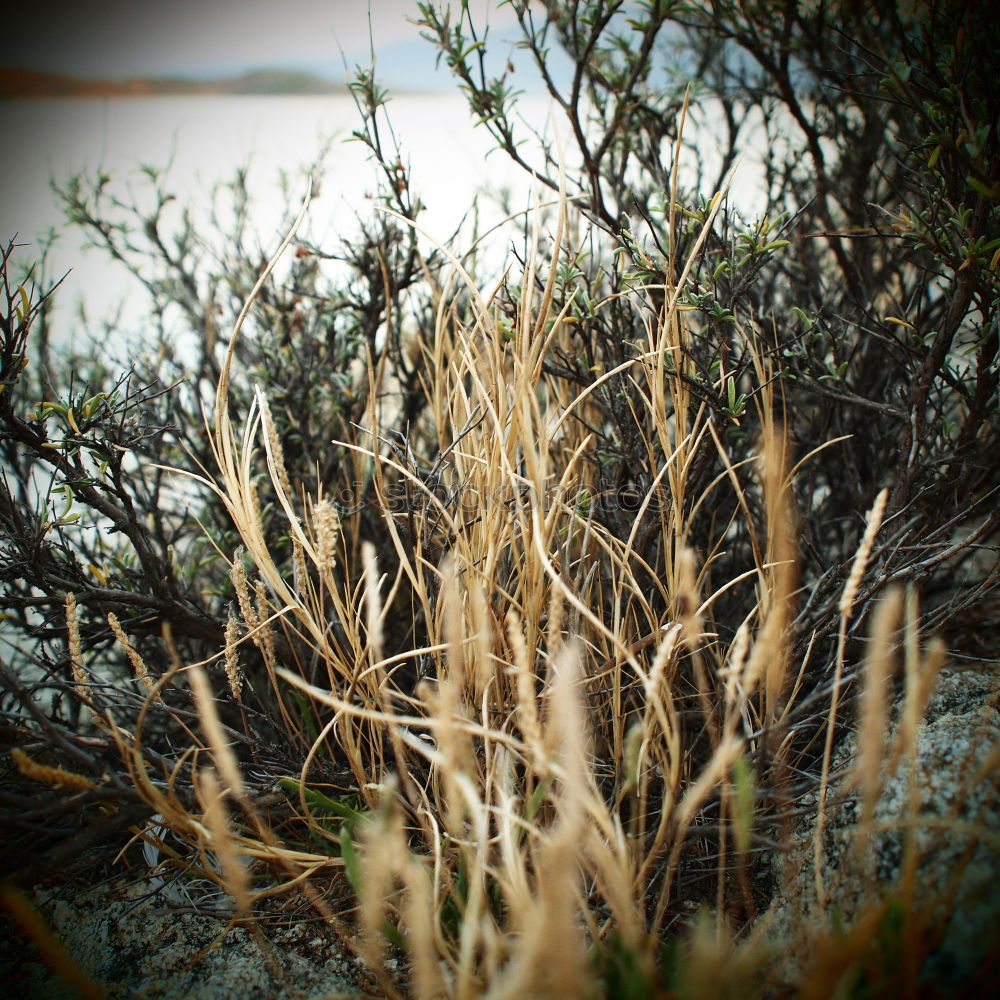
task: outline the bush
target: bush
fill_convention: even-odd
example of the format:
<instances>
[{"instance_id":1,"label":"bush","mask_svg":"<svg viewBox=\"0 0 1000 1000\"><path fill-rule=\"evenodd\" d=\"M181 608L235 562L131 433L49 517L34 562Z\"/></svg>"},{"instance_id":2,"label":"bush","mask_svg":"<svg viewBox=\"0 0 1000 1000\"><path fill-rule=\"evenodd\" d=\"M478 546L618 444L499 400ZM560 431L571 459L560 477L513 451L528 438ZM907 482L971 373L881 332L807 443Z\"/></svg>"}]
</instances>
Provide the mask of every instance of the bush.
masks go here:
<instances>
[{"instance_id":1,"label":"bush","mask_svg":"<svg viewBox=\"0 0 1000 1000\"><path fill-rule=\"evenodd\" d=\"M413 225L420 215L398 152L380 145L386 96L366 69L352 85L385 206L338 250L344 276L328 279L316 263L330 252L290 236L287 274L247 249L244 179L227 188L238 223L219 248L208 246L186 219L166 234L167 179L151 171L152 213L114 203L106 179L72 179L59 191L70 219L147 284L156 349L117 380L98 359L58 358L40 337L48 297L11 278L6 250L1 409L4 626L20 646L16 666L4 668L6 736L22 774L79 790L72 807L55 811L42 856L30 810L11 824L36 858L17 873L28 881L96 837L75 830L76 816L113 802L103 840L155 814L246 916L276 891L253 885L265 865L339 927L324 893L330 882L357 899L361 950L388 994L624 996L773 989L783 974L753 928L773 889L769 856L801 807L823 813L835 787L832 748L850 713L870 612L892 587L921 588L924 608L880 618L868 690L882 683L900 628L911 648L906 711L919 711L941 652L915 653L918 633L943 629L957 655L980 655L959 624L989 614L996 585L998 414L998 106L989 74L998 31L969 5L931 5L908 16L893 6L551 2L512 2L525 52L563 115L569 150L523 132L513 69L466 10L417 4L421 25L466 94L474 120L555 195L518 234L525 251L502 276L463 271L445 248L422 257ZM727 174L753 136L764 211L747 219L727 196ZM807 929L839 976L879 976L851 939L820 921ZM702 904L716 914L678 944L682 914ZM863 751L865 783L902 747ZM397 983L383 957L401 947L409 958ZM181 332L197 347L192 359L170 350ZM570 56L567 79L555 75L554 45ZM702 162L707 134L717 139L714 162Z\"/></svg>"}]
</instances>

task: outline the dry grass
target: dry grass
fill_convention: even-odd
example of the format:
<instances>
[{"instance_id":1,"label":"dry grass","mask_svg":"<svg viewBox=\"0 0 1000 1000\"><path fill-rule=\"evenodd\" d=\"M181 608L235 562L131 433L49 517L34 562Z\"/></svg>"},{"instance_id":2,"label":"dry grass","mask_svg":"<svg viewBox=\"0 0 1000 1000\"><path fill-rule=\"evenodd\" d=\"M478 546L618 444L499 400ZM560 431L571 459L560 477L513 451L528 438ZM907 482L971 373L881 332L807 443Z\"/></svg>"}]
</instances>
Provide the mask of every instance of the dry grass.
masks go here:
<instances>
[{"instance_id":1,"label":"dry grass","mask_svg":"<svg viewBox=\"0 0 1000 1000\"><path fill-rule=\"evenodd\" d=\"M721 429L689 389L688 325L678 286L629 290L646 331L636 360L606 372L595 357L595 383L581 393L543 363L554 347L574 351L574 324L553 309L555 277L571 211L564 199L547 236L539 213L513 326L500 323L500 287L480 291L454 260L453 277L464 293L441 287L436 322L415 345L424 358L429 412L414 437L436 450L435 483L428 483L383 435L391 370L386 358L369 358L368 434L336 443L368 471L397 560L389 572L328 499L290 482L263 388L249 414L230 414L227 389L238 325L219 385L211 427L218 470L206 478L228 510L246 549L232 558L232 579L245 632L229 628L214 693L202 664L180 664L153 683L118 628L115 632L149 694L133 728L113 732L133 785L163 823L195 847L203 872L225 888L244 917L267 895L303 890L340 935L350 935L323 895L329 882L346 873L357 897L355 944L388 996L495 998L667 995L754 996L783 982L764 923L754 925L760 899L751 864L771 837L787 835L792 771L802 750L792 721L808 665L789 637L799 591L793 475L773 373L759 356L752 397L761 432L758 469L730 458ZM307 748L295 779L300 821L314 836L298 845L280 837L247 789L214 699L239 699L245 679L239 657L250 643L260 656L290 742ZM861 750L854 777L864 800L857 850L865 852L886 764L909 754L939 655L921 655L911 613L905 656L906 692L898 745L883 746L902 598L896 594L876 617L861 712ZM593 517L592 393L621 374L636 388L651 456L664 455L627 538L617 538ZM170 774L153 777L139 750L146 714L164 689L184 676L193 694L202 733L190 729L191 750ZM859 958L885 903L875 899L850 932L839 936L821 919L800 927L798 945L816 956L815 970L784 989L827 996ZM691 520L725 493L753 542L754 561L737 580L713 580L716 552L690 548ZM822 756L814 895L822 907L827 891L819 863L848 621L885 507L877 499L841 602L841 641ZM694 843L714 862L713 889L670 969L661 946L675 922L676 883ZM357 798L334 830L311 777L321 761L343 762L355 779ZM756 605L726 641L712 628L715 602L744 579L756 585ZM292 540L294 572L287 574L265 542L271 530L258 499L262 474L279 501L271 513ZM702 496L688 496L691 467L706 446L715 450L723 471ZM386 632L400 602L423 640L408 650ZM649 531L662 539L665 571L651 574L637 540ZM88 684L69 606L71 657L80 695L89 705ZM264 864L283 874L276 885L256 888L252 874ZM292 690L308 705L313 733L289 706ZM188 766L198 803L181 794L176 782ZM763 523L752 514L751 493L762 498ZM687 275L685 261L670 261L669 273ZM556 249L543 265L542 240ZM403 951L401 967L383 960Z\"/></svg>"}]
</instances>

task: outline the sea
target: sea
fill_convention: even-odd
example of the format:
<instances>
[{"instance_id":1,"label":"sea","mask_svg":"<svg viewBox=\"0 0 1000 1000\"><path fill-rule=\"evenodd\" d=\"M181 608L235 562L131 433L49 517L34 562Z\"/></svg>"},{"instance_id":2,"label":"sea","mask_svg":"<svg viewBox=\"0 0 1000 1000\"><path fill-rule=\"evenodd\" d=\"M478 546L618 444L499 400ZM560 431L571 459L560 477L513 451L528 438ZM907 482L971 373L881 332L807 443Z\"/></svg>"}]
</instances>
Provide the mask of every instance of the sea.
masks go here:
<instances>
[{"instance_id":1,"label":"sea","mask_svg":"<svg viewBox=\"0 0 1000 1000\"><path fill-rule=\"evenodd\" d=\"M52 343L79 336L81 324L97 330L111 317L132 342L143 325L145 293L129 271L99 249L87 247L86 233L68 222L53 189L77 174L91 180L105 175L107 196L150 209L156 194L150 174L161 171L159 183L175 197L165 215L178 226L181 207L188 210L202 234L213 225L214 190L245 168L250 196L249 229L265 256L279 245L289 218L296 215L306 190L306 175L322 155L323 170L302 233L323 250L334 254L341 239L357 230L359 216L372 215L378 170L368 149L351 135L362 126L361 116L350 95L326 96L199 96L143 98L15 100L0 102L0 127L7 153L0 171L0 240L18 239L15 267L23 271L45 253L45 276L64 279L53 300ZM479 222L481 229L503 218L501 193L508 192L511 204L526 207L537 184L494 145L484 128L474 126L462 95L403 95L393 98L377 119L383 149L409 166L412 189L427 207L418 219L430 242L448 245L478 193L482 193ZM547 128L548 101L527 97L520 112L535 128ZM493 241L494 252L503 256L503 233Z\"/></svg>"},{"instance_id":2,"label":"sea","mask_svg":"<svg viewBox=\"0 0 1000 1000\"><path fill-rule=\"evenodd\" d=\"M369 150L352 136L363 120L350 94L318 96L204 96L0 101L0 132L5 138L5 156L0 171L0 241L17 237L14 277L44 257L45 268L33 273L49 283L62 278L49 314L52 347L90 337L104 352L120 352L123 365L148 327L148 298L137 279L100 249L88 248L85 232L68 222L53 189L76 175L106 178L106 197L149 210L156 195L151 173L174 198L165 213L164 237L180 224L181 210L188 210L200 237L232 224L224 215L215 223L212 215L221 203L212 194L245 167L250 195L249 232L263 260L278 247L304 196L308 172L321 156L324 168L301 234L322 250L335 255L341 240L357 231L359 218L373 214L377 172ZM395 94L377 117L379 136L387 155L409 166L411 187L426 206L419 219L427 248L434 242L460 253L468 248L467 234L453 237L479 194L477 226L482 233L507 215L553 195L499 149L482 126L475 125L462 94ZM528 93L518 100L518 118L525 159L541 165L539 145L528 129L544 134L556 149L571 150L568 126L547 97ZM483 273L502 272L516 229L501 225L484 244L480 257ZM732 189L751 215L759 200L759 167L743 162ZM711 161L720 115L702 107L698 152L704 164ZM117 219L129 219L128 211L119 209Z\"/></svg>"}]
</instances>

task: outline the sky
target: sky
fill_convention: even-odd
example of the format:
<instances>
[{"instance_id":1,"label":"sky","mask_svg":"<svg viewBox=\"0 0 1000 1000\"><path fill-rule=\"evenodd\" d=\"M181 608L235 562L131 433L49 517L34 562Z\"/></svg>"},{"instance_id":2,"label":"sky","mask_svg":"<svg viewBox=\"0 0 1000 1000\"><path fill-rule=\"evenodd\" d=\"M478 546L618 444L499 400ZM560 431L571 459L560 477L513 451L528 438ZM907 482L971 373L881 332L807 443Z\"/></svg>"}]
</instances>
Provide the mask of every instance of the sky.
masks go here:
<instances>
[{"instance_id":1,"label":"sky","mask_svg":"<svg viewBox=\"0 0 1000 1000\"><path fill-rule=\"evenodd\" d=\"M224 75L262 67L301 68L340 80L344 74L341 49L351 65L365 57L369 46L369 7L371 14L371 33L385 78L433 72L433 52L407 18L417 18L417 0L154 0L38 0L18 3L4 19L5 27L0 40L0 67L18 67L85 77L118 79L147 75ZM497 8L501 0L470 0L470 7L481 24L488 11L490 25L501 28L514 22L510 7ZM457 0L433 0L439 5L451 2L457 9Z\"/></svg>"}]
</instances>

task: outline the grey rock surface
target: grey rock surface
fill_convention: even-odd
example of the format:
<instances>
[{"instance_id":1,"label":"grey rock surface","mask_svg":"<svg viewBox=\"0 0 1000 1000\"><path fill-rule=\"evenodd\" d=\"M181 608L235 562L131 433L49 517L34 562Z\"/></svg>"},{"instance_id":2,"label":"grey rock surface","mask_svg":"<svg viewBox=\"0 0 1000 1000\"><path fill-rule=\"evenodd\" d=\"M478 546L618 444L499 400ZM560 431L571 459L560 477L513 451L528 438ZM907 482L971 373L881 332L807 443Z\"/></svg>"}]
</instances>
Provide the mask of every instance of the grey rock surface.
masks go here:
<instances>
[{"instance_id":1,"label":"grey rock surface","mask_svg":"<svg viewBox=\"0 0 1000 1000\"><path fill-rule=\"evenodd\" d=\"M310 1000L364 996L358 984L363 978L357 962L320 924L301 919L268 931L268 958L252 932L243 926L229 927L226 918L206 912L204 906L181 908L165 896L154 882L119 881L73 896L58 888L36 890L34 902L76 962L111 1000ZM40 962L23 968L16 995L24 1000L74 1000L78 996Z\"/></svg>"},{"instance_id":2,"label":"grey rock surface","mask_svg":"<svg viewBox=\"0 0 1000 1000\"><path fill-rule=\"evenodd\" d=\"M939 674L916 740L916 754L902 757L894 771L886 775L867 851L857 849L861 804L847 779L831 794L822 846L821 874L829 896L826 915L850 924L866 905L888 898L898 887L903 874L909 837L916 857L914 900L930 907L930 923L939 941L922 974L941 988L958 988L975 979L1000 947L1000 724L1000 675L993 669L966 670L946 668ZM815 816L811 816L796 828L791 851L774 859L775 877L781 889L766 917L772 934L791 939L799 927L818 915L813 856ZM849 772L856 753L855 735L850 733L835 752L834 772ZM886 736L890 747L898 730L894 722ZM916 814L910 812L910 794L916 798Z\"/></svg>"}]
</instances>

